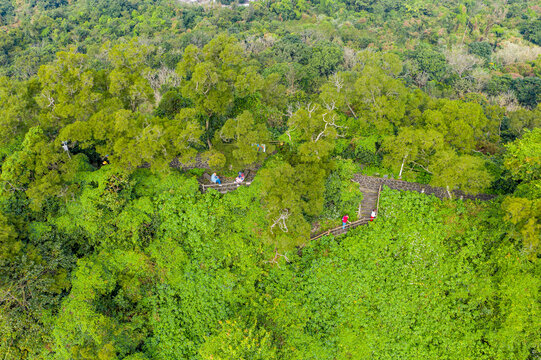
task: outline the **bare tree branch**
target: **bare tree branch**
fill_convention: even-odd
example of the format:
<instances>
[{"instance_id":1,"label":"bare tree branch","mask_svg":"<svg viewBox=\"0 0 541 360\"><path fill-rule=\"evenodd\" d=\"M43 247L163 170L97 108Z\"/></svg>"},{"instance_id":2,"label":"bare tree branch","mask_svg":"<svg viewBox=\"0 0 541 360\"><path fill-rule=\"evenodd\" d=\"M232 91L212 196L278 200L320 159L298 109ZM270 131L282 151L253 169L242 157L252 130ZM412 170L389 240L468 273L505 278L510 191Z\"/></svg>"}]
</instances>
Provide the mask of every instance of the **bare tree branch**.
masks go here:
<instances>
[{"instance_id":1,"label":"bare tree branch","mask_svg":"<svg viewBox=\"0 0 541 360\"><path fill-rule=\"evenodd\" d=\"M336 108L335 106L335 102L334 100L329 104L328 104L324 101L325 108L330 111L334 110Z\"/></svg>"},{"instance_id":2,"label":"bare tree branch","mask_svg":"<svg viewBox=\"0 0 541 360\"><path fill-rule=\"evenodd\" d=\"M272 234L273 232L273 227L277 225L278 225L280 229L284 232L288 232L288 229L285 220L287 220L290 215L288 209L283 209L282 212L278 218L274 220L274 223L273 223L270 228Z\"/></svg>"},{"instance_id":3,"label":"bare tree branch","mask_svg":"<svg viewBox=\"0 0 541 360\"><path fill-rule=\"evenodd\" d=\"M340 93L340 90L343 88L344 84L343 80L340 77L336 71L332 76L332 82L335 87L336 87L337 93Z\"/></svg>"},{"instance_id":4,"label":"bare tree branch","mask_svg":"<svg viewBox=\"0 0 541 360\"><path fill-rule=\"evenodd\" d=\"M326 131L328 126L331 126L337 128L347 128L344 126L340 126L335 123L336 117L336 116L334 113L332 117L328 122L325 118L328 113L324 113L322 116L325 124L324 130L320 132L314 141L315 142L316 142L323 136Z\"/></svg>"},{"instance_id":5,"label":"bare tree branch","mask_svg":"<svg viewBox=\"0 0 541 360\"><path fill-rule=\"evenodd\" d=\"M279 258L282 257L286 260L286 262L290 263L290 261L287 256L286 253L282 254L279 254L277 249L275 249L275 254L273 258L274 259L264 261L264 262L278 265L279 268L280 266L278 262Z\"/></svg>"},{"instance_id":6,"label":"bare tree branch","mask_svg":"<svg viewBox=\"0 0 541 360\"><path fill-rule=\"evenodd\" d=\"M307 110L309 114L310 119L312 114L316 109L320 106L317 104L313 104L313 106L311 102L310 101L307 105Z\"/></svg>"}]
</instances>

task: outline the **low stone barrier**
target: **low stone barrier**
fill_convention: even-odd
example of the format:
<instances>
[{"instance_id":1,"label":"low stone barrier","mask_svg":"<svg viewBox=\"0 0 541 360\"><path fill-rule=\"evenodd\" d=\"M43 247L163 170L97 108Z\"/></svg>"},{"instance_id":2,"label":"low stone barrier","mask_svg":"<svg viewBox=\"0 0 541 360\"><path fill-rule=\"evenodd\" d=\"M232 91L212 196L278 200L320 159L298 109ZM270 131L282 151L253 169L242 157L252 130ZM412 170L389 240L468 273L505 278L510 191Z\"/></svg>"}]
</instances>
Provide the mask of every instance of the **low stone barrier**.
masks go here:
<instances>
[{"instance_id":1,"label":"low stone barrier","mask_svg":"<svg viewBox=\"0 0 541 360\"><path fill-rule=\"evenodd\" d=\"M358 174L355 174L353 180L365 188L376 190L378 189L380 185L385 185L394 190L413 191L420 193L431 194L441 199L449 198L446 188L437 187L433 187L429 185L416 183L393 179L375 177ZM450 191L454 198L486 201L495 198L495 195L485 194L467 194L459 190Z\"/></svg>"}]
</instances>

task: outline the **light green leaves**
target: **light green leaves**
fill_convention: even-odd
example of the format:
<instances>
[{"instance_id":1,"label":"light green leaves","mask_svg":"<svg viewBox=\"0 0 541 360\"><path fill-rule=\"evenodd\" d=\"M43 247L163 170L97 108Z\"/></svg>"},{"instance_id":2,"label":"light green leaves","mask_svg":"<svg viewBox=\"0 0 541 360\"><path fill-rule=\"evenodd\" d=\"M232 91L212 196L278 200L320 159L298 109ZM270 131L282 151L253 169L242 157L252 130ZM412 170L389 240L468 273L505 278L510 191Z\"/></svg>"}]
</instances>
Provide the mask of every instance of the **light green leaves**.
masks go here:
<instances>
[{"instance_id":1,"label":"light green leaves","mask_svg":"<svg viewBox=\"0 0 541 360\"><path fill-rule=\"evenodd\" d=\"M228 119L218 134L227 147L227 145L234 146L234 150L232 150L232 155L239 165L247 165L263 159L275 148L269 143L270 139L270 135L265 125L260 123L256 124L253 115L249 111L245 111L234 119ZM265 151L262 150L265 145Z\"/></svg>"},{"instance_id":2,"label":"light green leaves","mask_svg":"<svg viewBox=\"0 0 541 360\"><path fill-rule=\"evenodd\" d=\"M112 95L121 99L125 107L135 111L141 107L141 110L148 110L148 106L154 102L154 93L145 75L149 70L146 62L146 58L151 49L147 45L139 44L135 39L128 43L111 46L109 43L104 45L103 50L106 51L109 62L113 66L113 70L108 74L109 86L109 90ZM147 109L142 108L143 105L147 105Z\"/></svg>"},{"instance_id":3,"label":"light green leaves","mask_svg":"<svg viewBox=\"0 0 541 360\"><path fill-rule=\"evenodd\" d=\"M536 180L541 178L541 129L537 128L532 131L526 131L521 139L507 145L507 153L505 157L505 166L510 171L514 178L526 181Z\"/></svg>"},{"instance_id":4,"label":"light green leaves","mask_svg":"<svg viewBox=\"0 0 541 360\"><path fill-rule=\"evenodd\" d=\"M258 328L256 323L248 327L244 326L242 321L228 320L220 323L222 327L216 335L210 336L202 346L200 352L203 359L208 360L270 360L277 359L276 350L272 343L271 334L263 328Z\"/></svg>"},{"instance_id":5,"label":"light green leaves","mask_svg":"<svg viewBox=\"0 0 541 360\"><path fill-rule=\"evenodd\" d=\"M451 190L458 188L470 193L477 193L481 192L489 186L492 179L485 167L483 160L477 157L469 155L465 155L459 156L450 151L443 151L438 153L434 160L434 174L431 181L431 185L446 187Z\"/></svg>"},{"instance_id":6,"label":"light green leaves","mask_svg":"<svg viewBox=\"0 0 541 360\"><path fill-rule=\"evenodd\" d=\"M484 136L485 132L496 133L497 129L491 126L495 125L489 122L485 116L482 107L478 104L474 103L448 100L440 100L434 107L434 109L426 111L423 115L426 127L436 130L442 133L446 142L462 153L469 153Z\"/></svg>"},{"instance_id":7,"label":"light green leaves","mask_svg":"<svg viewBox=\"0 0 541 360\"><path fill-rule=\"evenodd\" d=\"M101 95L94 90L94 81L95 73L88 68L87 58L85 55L72 52L59 52L55 63L48 65L43 65L39 70L38 75L42 88L41 93L34 98L41 108L44 115L42 126L47 127L54 127L67 124L77 120L87 120L95 109L96 105L101 100Z\"/></svg>"},{"instance_id":8,"label":"light green leaves","mask_svg":"<svg viewBox=\"0 0 541 360\"><path fill-rule=\"evenodd\" d=\"M177 72L184 80L182 88L183 97L193 100L193 108L198 117L205 125L205 130L208 144L211 148L210 140L213 136L215 131L219 131L217 124L222 116L227 115L235 98L243 98L253 95L262 88L263 80L254 67L246 64L247 58L239 43L232 37L222 34L213 39L201 49L189 45L185 50L183 59L177 66Z\"/></svg>"}]
</instances>

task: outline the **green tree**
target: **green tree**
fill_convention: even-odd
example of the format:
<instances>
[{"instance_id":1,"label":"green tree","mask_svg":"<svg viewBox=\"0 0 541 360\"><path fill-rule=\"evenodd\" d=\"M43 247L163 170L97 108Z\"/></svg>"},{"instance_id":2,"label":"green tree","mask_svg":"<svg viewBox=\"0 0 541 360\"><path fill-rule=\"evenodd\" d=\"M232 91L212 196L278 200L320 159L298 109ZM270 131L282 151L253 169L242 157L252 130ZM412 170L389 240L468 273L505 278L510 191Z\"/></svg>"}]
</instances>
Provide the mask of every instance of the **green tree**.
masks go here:
<instances>
[{"instance_id":1,"label":"green tree","mask_svg":"<svg viewBox=\"0 0 541 360\"><path fill-rule=\"evenodd\" d=\"M306 108L299 109L288 119L288 129L282 137L283 139L292 143L298 149L298 153L302 162L322 163L326 161L330 155L334 147L335 140L345 128L341 123L341 119L331 106L326 108L318 104L307 103Z\"/></svg>"},{"instance_id":2,"label":"green tree","mask_svg":"<svg viewBox=\"0 0 541 360\"><path fill-rule=\"evenodd\" d=\"M514 225L517 238L521 238L525 249L532 259L536 259L541 247L541 157L541 130L537 128L532 131L526 130L522 138L514 141L506 146L507 151L504 158L504 165L514 179L522 183L517 188L512 196L507 197L502 203L502 207L506 214L506 219Z\"/></svg>"},{"instance_id":3,"label":"green tree","mask_svg":"<svg viewBox=\"0 0 541 360\"><path fill-rule=\"evenodd\" d=\"M435 50L429 45L425 43L422 43L415 48L416 49L408 54L415 64L415 71L419 74L426 74L429 80L442 81L446 74L446 69L447 67L445 57L442 53Z\"/></svg>"},{"instance_id":4,"label":"green tree","mask_svg":"<svg viewBox=\"0 0 541 360\"><path fill-rule=\"evenodd\" d=\"M66 200L78 189L75 180L76 172L87 168L87 157L83 154L70 155L62 150L60 143L50 142L40 127L33 127L28 131L22 144L22 149L15 152L7 158L2 165L1 179L8 185L11 191L24 191L31 200L30 208L34 210L40 210L45 200L50 197L57 197Z\"/></svg>"},{"instance_id":5,"label":"green tree","mask_svg":"<svg viewBox=\"0 0 541 360\"><path fill-rule=\"evenodd\" d=\"M56 356L61 359L113 359L137 353L140 346L148 335L148 314L143 301L148 295L153 278L148 259L144 254L131 251L104 252L79 261L73 276L70 296L66 298L56 319L53 333Z\"/></svg>"},{"instance_id":6,"label":"green tree","mask_svg":"<svg viewBox=\"0 0 541 360\"><path fill-rule=\"evenodd\" d=\"M0 246L2 253L0 260L0 330L1 336L0 351L5 359L40 358L50 356L52 322L61 301L70 286L69 274L75 262L71 246L76 239L68 234L61 234L53 227L47 224L38 222L26 223L20 220L21 216L9 211L6 215L0 214ZM9 221L10 217L17 219L13 222Z\"/></svg>"},{"instance_id":7,"label":"green tree","mask_svg":"<svg viewBox=\"0 0 541 360\"><path fill-rule=\"evenodd\" d=\"M55 130L77 120L86 121L96 109L103 95L95 90L95 72L90 69L86 55L73 52L59 52L55 61L51 64L41 66L38 73L38 77L41 85L41 92L34 98L42 110L42 114L40 123L43 128L49 130Z\"/></svg>"},{"instance_id":8,"label":"green tree","mask_svg":"<svg viewBox=\"0 0 541 360\"><path fill-rule=\"evenodd\" d=\"M433 174L431 181L431 185L446 187L451 198L450 190L459 189L471 193L480 193L490 185L492 178L485 166L485 162L478 157L470 155L458 155L451 150L439 152L434 159Z\"/></svg>"},{"instance_id":9,"label":"green tree","mask_svg":"<svg viewBox=\"0 0 541 360\"><path fill-rule=\"evenodd\" d=\"M394 78L387 73L391 70L385 70L378 66L369 65L369 63L362 70L357 79L354 86L355 96L352 107L354 111L360 118L374 127L379 134L390 134L394 132L394 127L402 125L406 109L407 91L403 83L399 80Z\"/></svg>"},{"instance_id":10,"label":"green tree","mask_svg":"<svg viewBox=\"0 0 541 360\"><path fill-rule=\"evenodd\" d=\"M484 114L483 109L480 104L453 100L442 99L437 102L432 109L428 110L423 113L424 122L428 128L433 129L442 133L446 142L459 152L468 154L474 149L479 141L487 139L490 134L498 134L498 124L489 121Z\"/></svg>"},{"instance_id":11,"label":"green tree","mask_svg":"<svg viewBox=\"0 0 541 360\"><path fill-rule=\"evenodd\" d=\"M191 45L185 49L182 61L177 65L177 71L184 80L182 88L182 96L193 101L194 119L198 119L204 123L206 137L209 148L212 147L211 140L215 132L219 130L223 122L223 117L230 113L234 99L250 97L260 90L263 83L262 78L257 72L255 67L247 64L247 59L241 46L233 37L221 34L211 41L201 49Z\"/></svg>"},{"instance_id":12,"label":"green tree","mask_svg":"<svg viewBox=\"0 0 541 360\"><path fill-rule=\"evenodd\" d=\"M35 124L38 107L34 99L39 89L39 83L35 79L25 82L10 81L7 77L0 77L0 126L1 130L0 141L0 148L7 144L13 143L13 140L20 139L29 128Z\"/></svg>"},{"instance_id":13,"label":"green tree","mask_svg":"<svg viewBox=\"0 0 541 360\"><path fill-rule=\"evenodd\" d=\"M434 156L445 148L442 134L435 130L415 129L410 127L406 127L400 129L396 136L389 136L384 139L382 147L384 154L383 164L391 168L400 175L397 176L401 178L404 171L409 172L417 170L431 172L429 169L434 162Z\"/></svg>"},{"instance_id":14,"label":"green tree","mask_svg":"<svg viewBox=\"0 0 541 360\"><path fill-rule=\"evenodd\" d=\"M532 130L535 128L541 127L541 105L539 105L534 109L530 110L524 109L518 109L508 114L509 120L509 130L513 136L519 136L523 134L525 130Z\"/></svg>"},{"instance_id":15,"label":"green tree","mask_svg":"<svg viewBox=\"0 0 541 360\"><path fill-rule=\"evenodd\" d=\"M280 250L285 249L290 249L294 246L304 243L307 239L310 227L303 214L314 216L319 214L323 208L323 187L325 179L326 171L320 167L309 164L293 166L285 162L274 162L259 172L258 180L261 190L263 207L268 213L269 228L266 233L271 243Z\"/></svg>"},{"instance_id":16,"label":"green tree","mask_svg":"<svg viewBox=\"0 0 541 360\"><path fill-rule=\"evenodd\" d=\"M525 181L541 180L541 129L537 128L531 131L525 131L521 139L516 140L515 142L511 143L506 146L507 151L504 159L506 168L507 168L515 179Z\"/></svg>"},{"instance_id":17,"label":"green tree","mask_svg":"<svg viewBox=\"0 0 541 360\"><path fill-rule=\"evenodd\" d=\"M122 100L125 108L135 111L138 109L143 109L143 105L152 105L154 102L154 93L146 77L145 76L150 70L147 64L147 59L148 55L151 50L148 46L140 44L134 39L128 43L111 46L111 44L105 44L102 51L106 53L109 62L113 68L108 74L109 88L109 92L114 96Z\"/></svg>"},{"instance_id":18,"label":"green tree","mask_svg":"<svg viewBox=\"0 0 541 360\"><path fill-rule=\"evenodd\" d=\"M181 162L190 163L197 153L196 146L200 144L200 137L203 132L199 125L193 118L193 109L184 109L179 112L174 119L162 118L123 109L119 101L112 100L108 104L109 106L97 112L87 121L70 124L62 129L59 138L80 143L82 148L94 149L103 156L109 154L113 164L129 171L133 171L137 167L149 162L153 171L166 172L170 170L169 163L174 157L178 157Z\"/></svg>"},{"instance_id":19,"label":"green tree","mask_svg":"<svg viewBox=\"0 0 541 360\"><path fill-rule=\"evenodd\" d=\"M231 145L235 148L232 152L233 158L241 165L247 165L263 159L270 153L272 153L274 147L269 143L270 139L270 135L265 125L261 123L257 124L254 119L252 113L248 111L244 111L234 119L228 119L220 131L219 136L225 145ZM265 153L261 147L261 146L265 146Z\"/></svg>"}]
</instances>

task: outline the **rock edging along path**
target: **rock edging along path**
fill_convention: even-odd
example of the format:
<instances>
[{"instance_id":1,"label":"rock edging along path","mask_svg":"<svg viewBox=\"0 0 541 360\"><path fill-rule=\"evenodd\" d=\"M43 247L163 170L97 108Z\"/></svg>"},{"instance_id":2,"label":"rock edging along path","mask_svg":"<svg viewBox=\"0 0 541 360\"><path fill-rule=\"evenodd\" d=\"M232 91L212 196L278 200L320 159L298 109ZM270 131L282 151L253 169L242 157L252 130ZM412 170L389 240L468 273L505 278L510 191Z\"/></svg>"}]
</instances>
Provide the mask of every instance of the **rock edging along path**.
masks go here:
<instances>
[{"instance_id":1,"label":"rock edging along path","mask_svg":"<svg viewBox=\"0 0 541 360\"><path fill-rule=\"evenodd\" d=\"M238 187L243 186L247 186L251 185L251 182L247 182L237 183L233 182L235 183L215 184L199 184L202 193L204 193L209 189L214 189L221 193L226 193L237 189Z\"/></svg>"},{"instance_id":2,"label":"rock edging along path","mask_svg":"<svg viewBox=\"0 0 541 360\"><path fill-rule=\"evenodd\" d=\"M433 187L429 185L392 179L369 176L359 174L355 174L352 180L360 184L361 189L362 188L376 191L381 185L385 185L394 190L413 191L420 193L431 194L441 199L449 199L449 194L445 188L437 187ZM479 194L475 195L471 194L467 194L459 190L454 190L450 192L454 198L486 201L494 199L497 196L488 194Z\"/></svg>"},{"instance_id":3,"label":"rock edging along path","mask_svg":"<svg viewBox=\"0 0 541 360\"><path fill-rule=\"evenodd\" d=\"M379 191L380 186L385 185L394 190L413 191L430 195L431 194L441 199L449 199L449 194L445 188L437 187L433 187L429 185L392 179L369 176L358 174L354 174L352 181L359 183L362 192L368 197L373 193ZM244 182L240 184L231 183L219 185L215 184L199 184L203 193L208 189L215 189L223 193L235 190L240 186L249 186L252 182ZM497 196L489 194L478 194L474 195L465 193L459 190L450 191L454 198L486 201L494 199ZM363 205L363 211L368 211L369 207Z\"/></svg>"}]
</instances>

